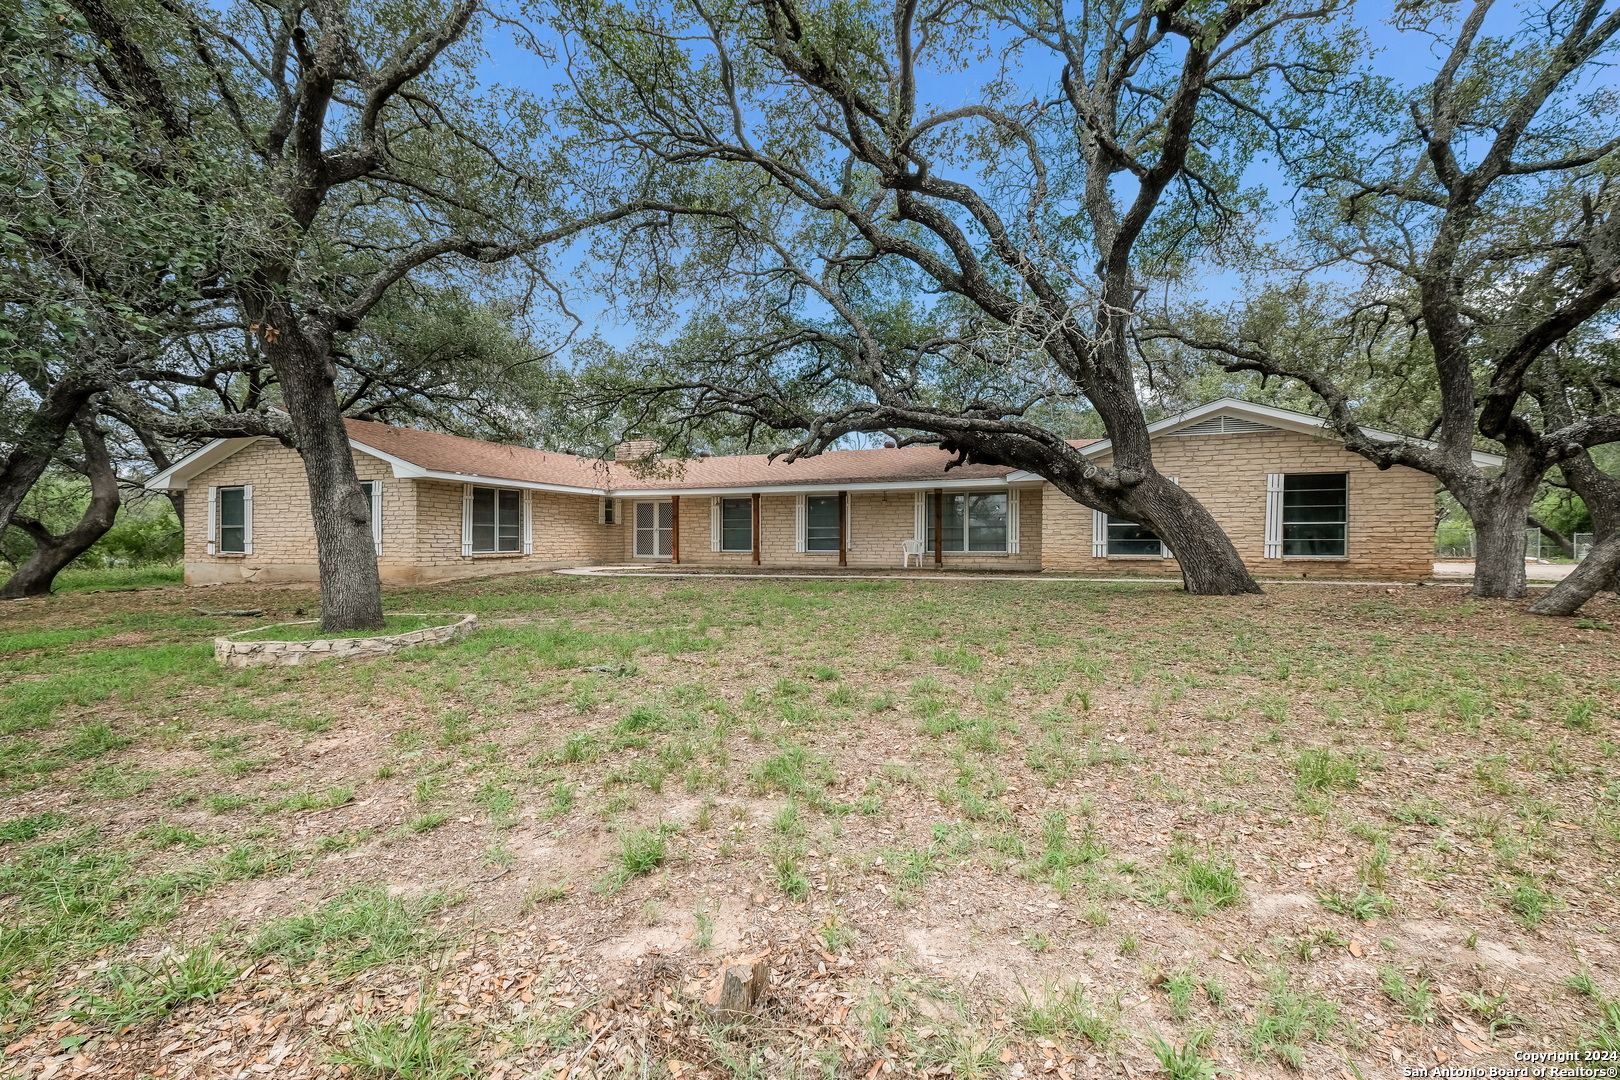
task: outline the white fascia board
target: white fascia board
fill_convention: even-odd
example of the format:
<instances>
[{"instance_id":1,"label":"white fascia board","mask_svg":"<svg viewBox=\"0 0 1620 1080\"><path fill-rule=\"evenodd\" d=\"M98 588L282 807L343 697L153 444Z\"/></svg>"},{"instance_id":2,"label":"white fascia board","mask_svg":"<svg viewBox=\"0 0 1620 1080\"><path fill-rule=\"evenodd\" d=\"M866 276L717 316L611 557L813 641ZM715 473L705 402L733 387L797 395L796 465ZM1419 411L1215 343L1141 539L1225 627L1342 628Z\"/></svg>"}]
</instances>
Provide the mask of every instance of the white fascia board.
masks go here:
<instances>
[{"instance_id":1,"label":"white fascia board","mask_svg":"<svg viewBox=\"0 0 1620 1080\"><path fill-rule=\"evenodd\" d=\"M1228 414L1308 435L1325 435L1338 441L1338 436L1325 419L1313 415L1228 397L1224 397L1152 423L1147 428L1150 438L1190 425L1213 415ZM1434 449L1437 443L1377 429L1362 428L1362 433L1372 440L1389 443L1409 443L1427 449ZM1506 460L1502 456L1474 450L1471 454L1473 464L1480 467L1502 466ZM1092 458L1111 450L1111 439L1104 439L1080 449L1082 456Z\"/></svg>"},{"instance_id":2,"label":"white fascia board","mask_svg":"<svg viewBox=\"0 0 1620 1080\"><path fill-rule=\"evenodd\" d=\"M739 497L755 494L834 494L838 492L897 491L930 491L936 488L951 490L969 489L998 490L1008 487L1011 477L1004 478L957 480L834 483L814 482L782 485L640 489L625 489L608 492L615 497L627 499L659 499L674 496L726 496Z\"/></svg>"},{"instance_id":3,"label":"white fascia board","mask_svg":"<svg viewBox=\"0 0 1620 1080\"><path fill-rule=\"evenodd\" d=\"M177 491L186 489L190 478L224 460L257 441L259 437L245 437L230 439L217 439L210 441L144 482L143 487L149 490Z\"/></svg>"},{"instance_id":4,"label":"white fascia board","mask_svg":"<svg viewBox=\"0 0 1620 1080\"><path fill-rule=\"evenodd\" d=\"M412 466L409 472L396 471L395 475L407 478L440 480L489 486L603 497L614 494L609 489L535 482L485 475L434 471Z\"/></svg>"}]
</instances>

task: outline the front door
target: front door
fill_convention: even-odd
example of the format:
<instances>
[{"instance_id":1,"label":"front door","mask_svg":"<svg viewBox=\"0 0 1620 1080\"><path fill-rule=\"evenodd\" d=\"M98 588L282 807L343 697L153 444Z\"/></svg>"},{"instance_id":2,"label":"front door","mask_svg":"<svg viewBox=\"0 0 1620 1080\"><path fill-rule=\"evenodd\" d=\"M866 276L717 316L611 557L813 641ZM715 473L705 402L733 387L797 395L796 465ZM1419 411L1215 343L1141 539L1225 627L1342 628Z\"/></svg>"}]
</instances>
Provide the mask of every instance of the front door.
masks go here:
<instances>
[{"instance_id":1,"label":"front door","mask_svg":"<svg viewBox=\"0 0 1620 1080\"><path fill-rule=\"evenodd\" d=\"M635 504L634 537L634 553L636 557L661 558L671 557L672 551L673 511L671 502L641 501Z\"/></svg>"}]
</instances>

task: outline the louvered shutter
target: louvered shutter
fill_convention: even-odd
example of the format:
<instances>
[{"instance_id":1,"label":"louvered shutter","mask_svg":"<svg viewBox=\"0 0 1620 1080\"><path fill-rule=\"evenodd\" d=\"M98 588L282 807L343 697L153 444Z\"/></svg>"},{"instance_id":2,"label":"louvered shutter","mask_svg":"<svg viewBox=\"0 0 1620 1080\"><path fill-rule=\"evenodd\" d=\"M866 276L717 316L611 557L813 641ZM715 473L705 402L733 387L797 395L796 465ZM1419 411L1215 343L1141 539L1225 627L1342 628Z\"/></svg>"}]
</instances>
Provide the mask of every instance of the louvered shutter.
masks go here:
<instances>
[{"instance_id":1,"label":"louvered shutter","mask_svg":"<svg viewBox=\"0 0 1620 1080\"><path fill-rule=\"evenodd\" d=\"M243 515L244 531L243 553L251 555L254 549L253 540L253 485L243 485Z\"/></svg>"},{"instance_id":2,"label":"louvered shutter","mask_svg":"<svg viewBox=\"0 0 1620 1080\"><path fill-rule=\"evenodd\" d=\"M1284 474L1267 474L1264 540L1264 557L1270 559L1281 558L1283 554L1283 518Z\"/></svg>"},{"instance_id":3,"label":"louvered shutter","mask_svg":"<svg viewBox=\"0 0 1620 1080\"><path fill-rule=\"evenodd\" d=\"M1107 515L1100 511L1094 510L1092 516L1092 554L1094 558L1105 558L1107 554Z\"/></svg>"},{"instance_id":4,"label":"louvered shutter","mask_svg":"<svg viewBox=\"0 0 1620 1080\"><path fill-rule=\"evenodd\" d=\"M855 550L855 546L853 542L853 497L847 493L843 496L845 524L845 552L851 552Z\"/></svg>"},{"instance_id":5,"label":"louvered shutter","mask_svg":"<svg viewBox=\"0 0 1620 1080\"><path fill-rule=\"evenodd\" d=\"M208 491L207 517L206 554L213 555L217 553L217 538L218 486L209 486Z\"/></svg>"},{"instance_id":6,"label":"louvered shutter","mask_svg":"<svg viewBox=\"0 0 1620 1080\"><path fill-rule=\"evenodd\" d=\"M795 513L795 528L794 549L795 553L804 553L806 548L807 510L807 497L803 494L796 496Z\"/></svg>"},{"instance_id":7,"label":"louvered shutter","mask_svg":"<svg viewBox=\"0 0 1620 1080\"><path fill-rule=\"evenodd\" d=\"M461 553L463 557L470 557L472 553L472 520L473 498L473 485L464 483L463 488L462 513L462 532Z\"/></svg>"},{"instance_id":8,"label":"louvered shutter","mask_svg":"<svg viewBox=\"0 0 1620 1080\"><path fill-rule=\"evenodd\" d=\"M711 552L719 552L722 548L722 501L720 497L711 497L710 530Z\"/></svg>"},{"instance_id":9,"label":"louvered shutter","mask_svg":"<svg viewBox=\"0 0 1620 1080\"><path fill-rule=\"evenodd\" d=\"M926 547L927 531L927 493L918 490L915 495L914 524L914 540Z\"/></svg>"},{"instance_id":10,"label":"louvered shutter","mask_svg":"<svg viewBox=\"0 0 1620 1080\"><path fill-rule=\"evenodd\" d=\"M371 523L375 552L379 557L382 553L382 486L381 481L370 481L368 487L370 494L370 507Z\"/></svg>"},{"instance_id":11,"label":"louvered shutter","mask_svg":"<svg viewBox=\"0 0 1620 1080\"><path fill-rule=\"evenodd\" d=\"M524 490L522 494L522 549L525 556L533 553L533 524L532 491Z\"/></svg>"},{"instance_id":12,"label":"louvered shutter","mask_svg":"<svg viewBox=\"0 0 1620 1080\"><path fill-rule=\"evenodd\" d=\"M1019 526L1020 508L1020 493L1018 489L1009 489L1007 497L1007 514L1006 537L1007 551L1012 554L1020 553L1020 530Z\"/></svg>"}]
</instances>

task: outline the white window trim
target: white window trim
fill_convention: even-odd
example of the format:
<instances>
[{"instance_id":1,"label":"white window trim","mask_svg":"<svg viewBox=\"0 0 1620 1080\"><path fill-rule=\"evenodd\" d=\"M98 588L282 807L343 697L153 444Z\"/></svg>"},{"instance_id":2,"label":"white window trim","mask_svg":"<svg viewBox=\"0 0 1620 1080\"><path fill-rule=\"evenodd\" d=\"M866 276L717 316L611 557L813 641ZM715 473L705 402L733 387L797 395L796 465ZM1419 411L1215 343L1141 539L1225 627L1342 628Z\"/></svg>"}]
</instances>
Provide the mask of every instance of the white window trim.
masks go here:
<instances>
[{"instance_id":1,"label":"white window trim","mask_svg":"<svg viewBox=\"0 0 1620 1080\"><path fill-rule=\"evenodd\" d=\"M631 507L629 529L631 541L631 553L633 558L663 561L673 559L673 553L662 555L656 553L658 529L658 506L663 505L672 505L669 499L653 499L651 500L628 500ZM637 522L637 508L643 504L653 506L653 554L641 554L637 549L640 531ZM672 545L674 541L674 523L672 519L671 538ZM671 513L673 520L673 509Z\"/></svg>"},{"instance_id":2,"label":"white window trim","mask_svg":"<svg viewBox=\"0 0 1620 1080\"><path fill-rule=\"evenodd\" d=\"M1093 522L1092 529L1094 558L1136 559L1173 559L1174 555L1166 542L1160 537L1160 555L1110 555L1108 551L1108 540L1107 531L1108 515L1101 511L1093 510ZM1179 476L1166 477L1170 482L1179 486Z\"/></svg>"},{"instance_id":3,"label":"white window trim","mask_svg":"<svg viewBox=\"0 0 1620 1080\"><path fill-rule=\"evenodd\" d=\"M1267 556L1291 560L1346 561L1350 559L1350 495L1349 474L1346 472L1345 494L1344 553L1335 555L1287 555L1283 553L1283 530L1284 526L1283 495L1283 485L1286 474L1276 474L1278 488L1276 497L1277 503L1276 518L1277 556ZM1269 487L1272 474L1268 474L1267 535L1268 552L1270 548L1271 518L1270 492Z\"/></svg>"},{"instance_id":4,"label":"white window trim","mask_svg":"<svg viewBox=\"0 0 1620 1080\"><path fill-rule=\"evenodd\" d=\"M371 529L373 537L375 554L379 556L383 553L382 530L382 481L378 480L361 481L368 485L371 494L369 511L371 520Z\"/></svg>"},{"instance_id":5,"label":"white window trim","mask_svg":"<svg viewBox=\"0 0 1620 1080\"><path fill-rule=\"evenodd\" d=\"M525 488L522 493L522 523L521 544L522 554L526 556L533 555L533 492Z\"/></svg>"},{"instance_id":6,"label":"white window trim","mask_svg":"<svg viewBox=\"0 0 1620 1080\"><path fill-rule=\"evenodd\" d=\"M752 495L742 497L736 496L713 496L711 504L711 551L729 554L750 554L753 550L753 536L758 527L754 519L754 509ZM742 501L749 504L750 542L746 548L724 549L724 502L729 499L735 501Z\"/></svg>"},{"instance_id":7,"label":"white window trim","mask_svg":"<svg viewBox=\"0 0 1620 1080\"><path fill-rule=\"evenodd\" d=\"M462 526L462 557L514 556L532 554L532 520L530 492L526 489L504 488L496 485L467 483L463 485ZM521 491L520 532L520 549L516 551L473 551L473 497L475 488L486 488L496 493L496 529L495 544L499 546L499 491Z\"/></svg>"},{"instance_id":8,"label":"white window trim","mask_svg":"<svg viewBox=\"0 0 1620 1080\"><path fill-rule=\"evenodd\" d=\"M1005 555L1018 553L1019 538L1016 523L1016 513L1018 504L1017 489L1008 488L992 490L944 491L945 497L961 496L968 498L975 496L1002 494L1006 496L1007 518L1004 545L1002 549L968 550L966 546L968 539L964 531L964 550L944 549L944 556L963 556L968 557ZM931 523L928 511L928 499L933 492L919 492L917 538L923 542L924 555L932 555L932 550L927 545L927 531Z\"/></svg>"},{"instance_id":9,"label":"white window trim","mask_svg":"<svg viewBox=\"0 0 1620 1080\"><path fill-rule=\"evenodd\" d=\"M208 555L253 555L253 486L249 484L237 485L217 485L209 487L207 530L208 534L206 549ZM222 491L238 487L243 493L243 550L227 552L222 548L221 531L223 527L222 516L218 510Z\"/></svg>"},{"instance_id":10,"label":"white window trim","mask_svg":"<svg viewBox=\"0 0 1620 1080\"><path fill-rule=\"evenodd\" d=\"M838 555L838 548L811 551L808 547L808 512L807 501L809 497L828 498L838 498L842 493L844 500L844 549L846 553L854 551L852 501L847 493L831 492L833 493L800 494L796 498L795 552L819 556Z\"/></svg>"},{"instance_id":11,"label":"white window trim","mask_svg":"<svg viewBox=\"0 0 1620 1080\"><path fill-rule=\"evenodd\" d=\"M599 524L612 526L618 524L617 500L610 497L599 497L598 520Z\"/></svg>"},{"instance_id":12,"label":"white window trim","mask_svg":"<svg viewBox=\"0 0 1620 1080\"><path fill-rule=\"evenodd\" d=\"M1283 552L1283 538L1282 517L1285 474L1266 474L1266 492L1264 542L1264 559L1281 559Z\"/></svg>"}]
</instances>

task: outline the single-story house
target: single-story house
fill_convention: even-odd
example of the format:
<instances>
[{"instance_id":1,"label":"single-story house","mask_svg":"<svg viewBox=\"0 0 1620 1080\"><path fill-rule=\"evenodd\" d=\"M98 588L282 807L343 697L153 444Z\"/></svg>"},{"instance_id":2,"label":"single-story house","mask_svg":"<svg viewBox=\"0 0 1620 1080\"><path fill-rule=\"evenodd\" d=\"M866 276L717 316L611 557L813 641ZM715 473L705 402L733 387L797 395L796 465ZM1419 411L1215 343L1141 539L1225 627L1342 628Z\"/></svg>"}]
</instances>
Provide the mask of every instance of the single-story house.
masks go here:
<instances>
[{"instance_id":1,"label":"single-story house","mask_svg":"<svg viewBox=\"0 0 1620 1080\"><path fill-rule=\"evenodd\" d=\"M386 582L415 582L576 565L675 564L714 568L899 568L909 545L927 568L1139 575L1176 573L1175 557L1147 528L1087 509L1028 471L985 465L948 466L954 455L930 446L833 451L789 464L754 455L652 461L650 443L624 442L612 462L352 419L348 425L358 475L369 493L380 572ZM1318 417L1225 397L1150 425L1157 467L1202 500L1259 577L1414 579L1432 572L1435 482L1428 474L1400 467L1382 471L1343 447ZM304 469L297 453L268 437L212 441L148 481L149 489L186 490L185 580L189 583L316 580L317 558ZM1108 440L1074 444L1103 467L1111 460ZM1500 458L1477 454L1480 465L1500 464Z\"/></svg>"}]
</instances>

